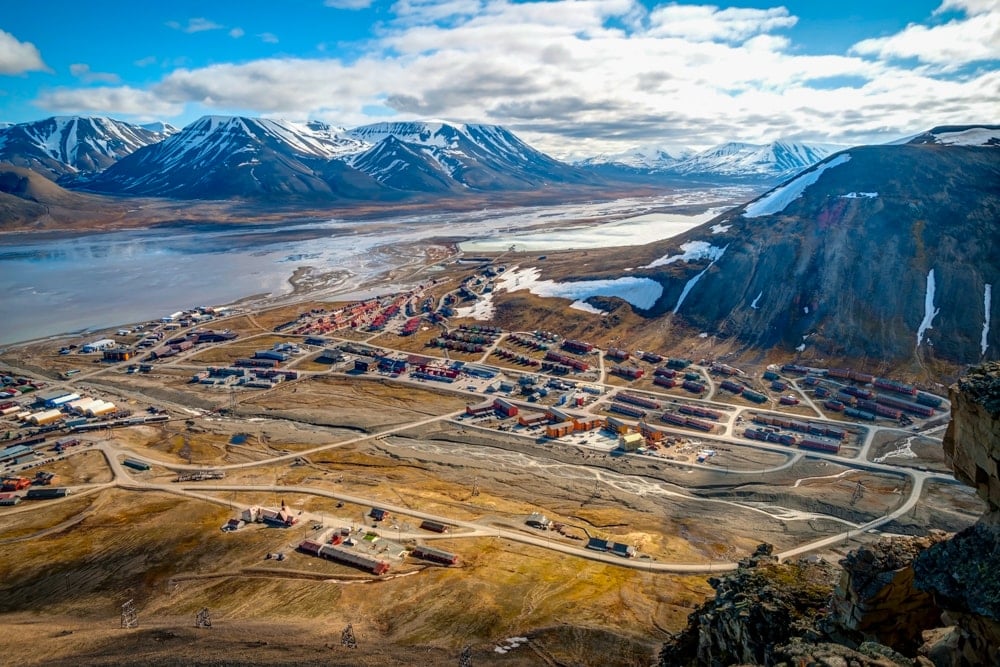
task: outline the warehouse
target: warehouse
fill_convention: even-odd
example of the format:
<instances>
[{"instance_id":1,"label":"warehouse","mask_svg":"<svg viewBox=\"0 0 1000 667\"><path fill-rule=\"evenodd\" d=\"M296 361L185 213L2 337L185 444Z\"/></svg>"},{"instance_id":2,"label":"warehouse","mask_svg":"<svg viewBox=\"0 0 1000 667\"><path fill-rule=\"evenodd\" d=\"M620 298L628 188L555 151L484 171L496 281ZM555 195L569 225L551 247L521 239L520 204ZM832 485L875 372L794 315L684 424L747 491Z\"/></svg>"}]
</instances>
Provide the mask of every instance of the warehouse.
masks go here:
<instances>
[{"instance_id":1,"label":"warehouse","mask_svg":"<svg viewBox=\"0 0 1000 667\"><path fill-rule=\"evenodd\" d=\"M116 347L118 345L117 341L110 339L102 339L84 344L80 350L84 353L88 353L97 352Z\"/></svg>"},{"instance_id":2,"label":"warehouse","mask_svg":"<svg viewBox=\"0 0 1000 667\"><path fill-rule=\"evenodd\" d=\"M28 420L32 424L40 426L54 423L63 419L64 415L61 411L54 409L50 409L29 415Z\"/></svg>"},{"instance_id":3,"label":"warehouse","mask_svg":"<svg viewBox=\"0 0 1000 667\"><path fill-rule=\"evenodd\" d=\"M99 400L85 410L87 415L93 417L105 416L114 413L117 409L114 403Z\"/></svg>"},{"instance_id":4,"label":"warehouse","mask_svg":"<svg viewBox=\"0 0 1000 667\"><path fill-rule=\"evenodd\" d=\"M494 412L494 401L486 401L478 404L466 406L466 416L480 416Z\"/></svg>"},{"instance_id":5,"label":"warehouse","mask_svg":"<svg viewBox=\"0 0 1000 667\"><path fill-rule=\"evenodd\" d=\"M63 390L55 390L37 395L37 401L43 404L47 407L52 408L82 398L78 395L71 391Z\"/></svg>"}]
</instances>

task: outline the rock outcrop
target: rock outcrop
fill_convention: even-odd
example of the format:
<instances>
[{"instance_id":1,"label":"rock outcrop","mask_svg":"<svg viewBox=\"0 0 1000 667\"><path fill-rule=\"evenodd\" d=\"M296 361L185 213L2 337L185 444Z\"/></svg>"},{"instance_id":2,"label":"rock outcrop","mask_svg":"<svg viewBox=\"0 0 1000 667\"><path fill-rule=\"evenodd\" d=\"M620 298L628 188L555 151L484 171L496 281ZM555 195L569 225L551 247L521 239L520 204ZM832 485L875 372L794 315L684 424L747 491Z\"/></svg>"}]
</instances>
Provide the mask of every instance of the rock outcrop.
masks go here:
<instances>
[{"instance_id":1,"label":"rock outcrop","mask_svg":"<svg viewBox=\"0 0 1000 667\"><path fill-rule=\"evenodd\" d=\"M665 645L660 655L660 666L702 665L721 666L736 664L774 664L774 654L777 646L788 643L794 637L820 638L815 629L817 618L824 614L838 574L836 567L820 559L807 559L792 563L778 564L770 544L761 544L752 557L742 561L736 572L722 578L712 578L709 583L716 589L716 596L690 615L688 627L671 642Z\"/></svg>"},{"instance_id":2,"label":"rock outcrop","mask_svg":"<svg viewBox=\"0 0 1000 667\"><path fill-rule=\"evenodd\" d=\"M987 511L977 524L924 551L914 560L915 586L931 594L936 604L943 610L942 621L951 626L928 634L921 650L938 667L950 667L962 665L1000 664L1000 475L1000 363L993 362L973 370L951 389L952 419L944 439L944 449L959 480L975 488L978 494L987 504Z\"/></svg>"},{"instance_id":3,"label":"rock outcrop","mask_svg":"<svg viewBox=\"0 0 1000 667\"><path fill-rule=\"evenodd\" d=\"M941 613L930 593L915 588L912 562L922 552L946 539L946 533L934 530L928 537L883 539L876 543L863 546L853 551L840 561L843 571L831 601L831 615L824 624L824 628L832 637L839 637L854 646L874 640L911 656L921 642L921 630L938 624Z\"/></svg>"}]
</instances>

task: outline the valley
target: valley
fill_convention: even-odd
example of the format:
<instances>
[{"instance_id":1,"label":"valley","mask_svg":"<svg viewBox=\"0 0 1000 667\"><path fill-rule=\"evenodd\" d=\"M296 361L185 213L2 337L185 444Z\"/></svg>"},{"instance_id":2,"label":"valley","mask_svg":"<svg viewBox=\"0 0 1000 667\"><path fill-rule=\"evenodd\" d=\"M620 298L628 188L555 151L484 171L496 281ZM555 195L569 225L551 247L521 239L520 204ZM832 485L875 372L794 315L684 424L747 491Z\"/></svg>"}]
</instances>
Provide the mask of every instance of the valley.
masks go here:
<instances>
[{"instance_id":1,"label":"valley","mask_svg":"<svg viewBox=\"0 0 1000 667\"><path fill-rule=\"evenodd\" d=\"M666 341L619 305L603 316L515 289L519 268L536 254L511 252L471 262L452 252L423 262L415 287L354 300L306 292L293 303L244 302L225 309L190 309L162 321L11 346L0 357L0 366L43 398L63 391L115 403L117 413L43 433L34 458L7 464L8 476L53 471L68 496L0 509L0 537L8 554L0 590L12 642L31 631L47 655L74 655L95 664L128 649L154 665L191 656L238 656L243 664L290 664L318 656L358 664L403 664L417 650L444 664L468 646L474 658L516 664L568 660L593 642L618 646L613 664L648 664L659 645L708 591L704 577L731 569L765 540L785 559L813 553L832 559L885 533L964 528L982 508L976 497L940 468L940 425L947 420L947 404L923 388L912 395L942 406L927 418L857 420L824 406L822 396L871 386L874 378L757 357L706 338ZM377 576L307 554L298 545L330 542L344 531L359 545L373 544L389 571ZM749 437L760 416L834 430L839 440L777 427L773 443ZM250 523L230 533L218 529L248 508L287 508L291 526ZM456 557L450 568L395 554L423 544ZM110 630L127 599L139 609L139 631ZM496 310L492 324L460 315L486 298ZM104 361L105 351L150 350L149 360ZM580 252L556 251L552 276L580 261ZM212 612L213 628L192 632L190 618L204 606ZM295 646L260 626L277 621L297 638ZM105 336L115 344L104 351L81 353L82 344ZM343 648L339 635L350 625L360 649ZM692 409L683 427L663 419ZM420 527L428 521L447 527L443 534ZM78 439L53 454L54 441ZM700 392L681 388L686 373ZM526 524L544 514L543 530ZM802 449L811 436L822 450ZM227 332L201 342L201 332ZM29 390L17 404L35 401Z\"/></svg>"}]
</instances>

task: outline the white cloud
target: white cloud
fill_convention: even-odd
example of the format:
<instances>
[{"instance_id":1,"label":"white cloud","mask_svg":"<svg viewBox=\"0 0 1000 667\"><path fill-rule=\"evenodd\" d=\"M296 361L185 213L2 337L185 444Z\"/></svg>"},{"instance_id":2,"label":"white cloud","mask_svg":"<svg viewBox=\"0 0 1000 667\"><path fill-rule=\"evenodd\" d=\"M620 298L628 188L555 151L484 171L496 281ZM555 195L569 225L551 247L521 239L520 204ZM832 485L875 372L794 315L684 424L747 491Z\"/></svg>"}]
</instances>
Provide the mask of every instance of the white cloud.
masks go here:
<instances>
[{"instance_id":1,"label":"white cloud","mask_svg":"<svg viewBox=\"0 0 1000 667\"><path fill-rule=\"evenodd\" d=\"M848 144L889 140L936 125L995 119L1000 86L1000 73L993 69L950 78L941 66L906 67L893 59L872 58L866 52L806 54L782 31L797 20L785 9L730 9L669 5L647 12L637 0L558 0L524 3L505 0L397 0L389 20L379 25L357 59L347 62L332 58L274 58L173 70L146 89L105 89L88 103L90 91L62 90L39 97L38 104L53 110L85 109L124 114L144 104L156 109L204 108L218 113L249 112L300 119L311 117L349 126L373 121L361 110L370 106L380 108L379 120L433 117L506 124L536 146L559 156L616 152L640 144L704 147L727 140L768 141L781 137ZM944 4L975 13L961 22L994 15L975 11L976 0L950 0ZM928 63L940 46L928 42L921 52ZM967 48L994 48L984 40Z\"/></svg>"},{"instance_id":2,"label":"white cloud","mask_svg":"<svg viewBox=\"0 0 1000 667\"><path fill-rule=\"evenodd\" d=\"M228 33L230 37L234 38L240 38L244 36L246 32L242 28L238 27L234 27Z\"/></svg>"},{"instance_id":3,"label":"white cloud","mask_svg":"<svg viewBox=\"0 0 1000 667\"><path fill-rule=\"evenodd\" d=\"M738 42L757 34L766 33L776 29L792 27L797 23L797 17L791 16L785 7L763 9L741 8L727 8L721 10L717 7L704 5L683 5L672 4L655 8L650 15L650 33L655 36L678 37L693 41L719 40L723 41Z\"/></svg>"},{"instance_id":4,"label":"white cloud","mask_svg":"<svg viewBox=\"0 0 1000 667\"><path fill-rule=\"evenodd\" d=\"M223 29L224 26L202 17L190 18L186 24L182 24L177 21L168 21L166 25L174 29L183 31L190 34L199 32Z\"/></svg>"},{"instance_id":5,"label":"white cloud","mask_svg":"<svg viewBox=\"0 0 1000 667\"><path fill-rule=\"evenodd\" d=\"M157 63L157 57L152 55L136 60L133 64L139 67L146 67Z\"/></svg>"},{"instance_id":6,"label":"white cloud","mask_svg":"<svg viewBox=\"0 0 1000 667\"><path fill-rule=\"evenodd\" d=\"M118 83L120 79L119 75L112 73L91 71L89 64L79 63L70 64L70 73L84 83Z\"/></svg>"},{"instance_id":7,"label":"white cloud","mask_svg":"<svg viewBox=\"0 0 1000 667\"><path fill-rule=\"evenodd\" d=\"M43 108L66 113L113 113L133 116L143 119L152 119L175 116L183 111L183 105L167 102L151 91L138 89L126 86L78 89L69 89L61 88L46 92L39 96L37 103Z\"/></svg>"},{"instance_id":8,"label":"white cloud","mask_svg":"<svg viewBox=\"0 0 1000 667\"><path fill-rule=\"evenodd\" d=\"M934 13L939 14L951 10L962 10L966 15L961 18L956 18L939 25L927 25L912 23L898 33L884 37L862 40L852 47L852 52L884 59L909 58L948 69L971 63L1000 59L1000 2L977 0L946 0Z\"/></svg>"},{"instance_id":9,"label":"white cloud","mask_svg":"<svg viewBox=\"0 0 1000 667\"><path fill-rule=\"evenodd\" d=\"M264 42L267 43L278 43L279 41L278 37L272 33L269 32L259 33L258 37Z\"/></svg>"},{"instance_id":10,"label":"white cloud","mask_svg":"<svg viewBox=\"0 0 1000 667\"><path fill-rule=\"evenodd\" d=\"M10 33L0 30L0 74L7 75L15 75L33 71L51 71L43 61L37 48L31 42L21 42Z\"/></svg>"},{"instance_id":11,"label":"white cloud","mask_svg":"<svg viewBox=\"0 0 1000 667\"><path fill-rule=\"evenodd\" d=\"M339 9L355 10L364 9L372 5L373 0L325 0L324 4L328 7Z\"/></svg>"}]
</instances>

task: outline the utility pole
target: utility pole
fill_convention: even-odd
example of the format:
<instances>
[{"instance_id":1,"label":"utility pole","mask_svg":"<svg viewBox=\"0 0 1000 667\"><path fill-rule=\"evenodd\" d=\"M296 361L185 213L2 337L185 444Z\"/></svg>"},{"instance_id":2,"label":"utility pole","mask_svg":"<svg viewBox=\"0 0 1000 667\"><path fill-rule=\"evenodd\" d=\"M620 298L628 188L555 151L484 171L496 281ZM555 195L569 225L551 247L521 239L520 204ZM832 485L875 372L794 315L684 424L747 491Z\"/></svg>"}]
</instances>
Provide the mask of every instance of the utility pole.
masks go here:
<instances>
[{"instance_id":1,"label":"utility pole","mask_svg":"<svg viewBox=\"0 0 1000 667\"><path fill-rule=\"evenodd\" d=\"M347 648L353 649L357 649L357 643L352 624L348 624L346 628L342 631L341 640L341 645Z\"/></svg>"},{"instance_id":2,"label":"utility pole","mask_svg":"<svg viewBox=\"0 0 1000 667\"><path fill-rule=\"evenodd\" d=\"M196 613L195 626L197 628L210 628L212 624L210 612L207 607L204 607Z\"/></svg>"},{"instance_id":3,"label":"utility pole","mask_svg":"<svg viewBox=\"0 0 1000 667\"><path fill-rule=\"evenodd\" d=\"M130 599L121 605L121 628L125 629L129 629L138 627L138 617L136 608L135 608L133 599Z\"/></svg>"}]
</instances>

